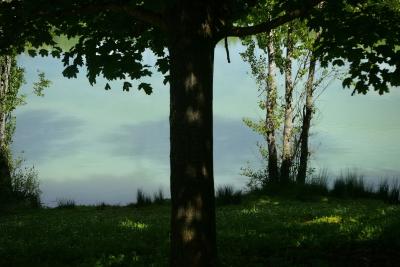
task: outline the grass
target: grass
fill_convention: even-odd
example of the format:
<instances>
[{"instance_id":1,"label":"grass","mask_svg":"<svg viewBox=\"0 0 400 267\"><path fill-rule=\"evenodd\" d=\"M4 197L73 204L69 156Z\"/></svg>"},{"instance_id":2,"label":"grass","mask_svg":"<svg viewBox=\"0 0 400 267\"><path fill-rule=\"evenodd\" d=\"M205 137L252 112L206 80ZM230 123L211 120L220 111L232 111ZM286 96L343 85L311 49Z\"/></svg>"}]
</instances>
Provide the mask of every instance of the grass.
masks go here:
<instances>
[{"instance_id":1,"label":"grass","mask_svg":"<svg viewBox=\"0 0 400 267\"><path fill-rule=\"evenodd\" d=\"M60 209L72 209L76 208L76 204L74 200L70 199L60 199L58 200L57 201L57 208Z\"/></svg>"},{"instance_id":2,"label":"grass","mask_svg":"<svg viewBox=\"0 0 400 267\"><path fill-rule=\"evenodd\" d=\"M333 188L331 192L332 196L343 197L356 197L356 198L373 196L372 195L374 192L365 184L363 176L357 172L353 170L349 170L345 173L341 173L337 179L334 182Z\"/></svg>"},{"instance_id":3,"label":"grass","mask_svg":"<svg viewBox=\"0 0 400 267\"><path fill-rule=\"evenodd\" d=\"M216 204L219 205L237 205L241 203L242 199L242 191L240 190L236 190L230 185L226 185L222 186L219 186L216 191Z\"/></svg>"},{"instance_id":4,"label":"grass","mask_svg":"<svg viewBox=\"0 0 400 267\"><path fill-rule=\"evenodd\" d=\"M248 195L242 197L242 204L217 207L218 250L221 266L371 266L396 266L400 260L400 206L387 204L379 200L341 200L333 198L323 198L310 202L305 202L275 197ZM41 209L0 216L0 266L168 266L169 236L169 220L170 208L168 204L150 205L142 208L116 207L100 209L95 207L77 206L73 209Z\"/></svg>"},{"instance_id":5,"label":"grass","mask_svg":"<svg viewBox=\"0 0 400 267\"><path fill-rule=\"evenodd\" d=\"M139 207L142 206L147 206L151 204L152 204L152 200L150 196L145 193L140 189L138 189L137 192L136 200L136 204L135 205Z\"/></svg>"},{"instance_id":6,"label":"grass","mask_svg":"<svg viewBox=\"0 0 400 267\"><path fill-rule=\"evenodd\" d=\"M164 194L162 190L163 189L159 189L156 193L154 193L153 199L153 203L158 204L163 204L165 200Z\"/></svg>"},{"instance_id":7,"label":"grass","mask_svg":"<svg viewBox=\"0 0 400 267\"><path fill-rule=\"evenodd\" d=\"M317 174L306 180L306 184L298 184L294 182L285 185L277 184L267 184L265 188L261 191L270 195L278 195L291 198L294 197L299 200L313 200L318 197L325 196L334 197L344 199L378 199L390 204L400 204L400 187L399 178L394 178L390 181L387 179L381 179L380 183L376 186L366 182L363 175L355 170L348 169L347 171L342 172L334 180L331 189L328 184L329 179L329 175L326 169L323 169Z\"/></svg>"}]
</instances>

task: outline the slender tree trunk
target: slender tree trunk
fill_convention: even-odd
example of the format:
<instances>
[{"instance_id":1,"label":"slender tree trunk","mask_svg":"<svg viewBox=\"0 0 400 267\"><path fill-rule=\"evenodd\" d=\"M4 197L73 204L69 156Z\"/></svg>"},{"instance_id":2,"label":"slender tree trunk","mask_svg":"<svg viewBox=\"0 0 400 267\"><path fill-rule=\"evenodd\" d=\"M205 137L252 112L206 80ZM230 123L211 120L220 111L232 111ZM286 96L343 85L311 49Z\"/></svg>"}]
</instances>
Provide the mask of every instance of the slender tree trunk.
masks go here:
<instances>
[{"instance_id":1,"label":"slender tree trunk","mask_svg":"<svg viewBox=\"0 0 400 267\"><path fill-rule=\"evenodd\" d=\"M213 87L213 67L215 42L212 37L211 30L212 25L206 12L190 2L183 1L173 10L174 14L170 23L169 51L170 55L170 136L171 148L170 153L171 181L171 199L172 203L171 220L171 253L170 262L171 266L191 267L196 266L212 267L217 265L215 205L213 167L213 116L212 109Z\"/></svg>"},{"instance_id":2,"label":"slender tree trunk","mask_svg":"<svg viewBox=\"0 0 400 267\"><path fill-rule=\"evenodd\" d=\"M12 61L12 56L0 56L0 198L5 198L11 191L11 182L10 167L7 155L8 144L6 144L6 118L7 116L5 106L5 97L9 90Z\"/></svg>"},{"instance_id":3,"label":"slender tree trunk","mask_svg":"<svg viewBox=\"0 0 400 267\"><path fill-rule=\"evenodd\" d=\"M300 154L300 160L298 173L297 178L297 182L301 184L305 184L306 175L308 166L309 150L309 131L311 126L311 122L314 110L313 98L314 86L314 80L316 64L316 60L313 54L310 61L309 70L306 86L306 101L303 112L303 120L301 133L300 138L301 145L300 148L301 149Z\"/></svg>"},{"instance_id":4,"label":"slender tree trunk","mask_svg":"<svg viewBox=\"0 0 400 267\"><path fill-rule=\"evenodd\" d=\"M293 112L293 92L292 69L293 45L292 34L292 29L289 24L288 28L286 49L285 78L285 116L284 120L283 143L282 154L281 177L281 182L285 183L289 182L290 177L290 170L292 158L292 148Z\"/></svg>"},{"instance_id":5,"label":"slender tree trunk","mask_svg":"<svg viewBox=\"0 0 400 267\"><path fill-rule=\"evenodd\" d=\"M269 37L267 46L268 56L268 69L267 84L266 113L266 136L268 148L268 173L270 181L276 182L279 180L278 157L276 145L275 130L275 121L277 101L276 71L275 54L275 49L273 40L274 36L274 31L270 30Z\"/></svg>"}]
</instances>

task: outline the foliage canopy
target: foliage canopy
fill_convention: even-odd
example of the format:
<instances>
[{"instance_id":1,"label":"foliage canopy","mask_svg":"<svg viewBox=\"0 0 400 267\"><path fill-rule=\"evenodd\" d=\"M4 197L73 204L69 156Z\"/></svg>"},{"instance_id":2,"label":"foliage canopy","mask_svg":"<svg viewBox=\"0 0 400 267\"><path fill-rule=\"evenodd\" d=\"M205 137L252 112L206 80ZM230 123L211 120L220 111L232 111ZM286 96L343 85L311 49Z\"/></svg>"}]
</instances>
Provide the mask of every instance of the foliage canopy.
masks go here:
<instances>
[{"instance_id":1,"label":"foliage canopy","mask_svg":"<svg viewBox=\"0 0 400 267\"><path fill-rule=\"evenodd\" d=\"M76 77L80 66L86 66L88 79L93 85L99 75L109 80L120 79L125 80L123 90L129 91L132 85L128 80L136 80L151 75L151 67L143 62L143 53L147 48L154 53L157 59L155 65L168 81L169 60L166 48L172 34L168 28L171 9L183 3L175 0L165 1L155 0L149 1L95 0L60 0L55 3L48 0L9 0L0 2L0 48L3 53L11 49L23 52L29 43L29 55L51 55L62 59L65 67L63 74L69 78ZM215 23L216 41L226 36L237 36L241 37L267 31L294 18L306 19L309 29L322 31L318 53L323 63L327 65L331 62L335 65L349 64L349 73L342 85L354 88L356 92L365 93L372 88L382 94L389 91L389 86L400 86L400 50L398 45L400 41L400 5L398 0L342 0L338 1L304 0L294 0L276 1L270 0L254 1L226 0L222 1L199 4L197 12L207 12L219 20ZM79 41L64 53L55 40L55 36L64 35ZM151 84L141 82L138 87L148 94L152 92ZM272 15L266 20L258 15L266 9ZM245 27L238 27L250 18L253 24ZM209 10L203 10L203 6L208 6ZM110 85L106 84L105 89L110 89Z\"/></svg>"}]
</instances>

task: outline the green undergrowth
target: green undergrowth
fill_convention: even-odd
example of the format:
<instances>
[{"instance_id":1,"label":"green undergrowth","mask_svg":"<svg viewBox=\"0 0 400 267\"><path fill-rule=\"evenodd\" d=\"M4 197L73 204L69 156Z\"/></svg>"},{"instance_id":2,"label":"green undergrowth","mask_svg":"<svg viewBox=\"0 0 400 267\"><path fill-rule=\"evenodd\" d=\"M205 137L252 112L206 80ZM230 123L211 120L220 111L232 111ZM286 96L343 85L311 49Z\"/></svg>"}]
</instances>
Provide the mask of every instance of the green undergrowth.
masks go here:
<instances>
[{"instance_id":1,"label":"green undergrowth","mask_svg":"<svg viewBox=\"0 0 400 267\"><path fill-rule=\"evenodd\" d=\"M244 196L241 205L217 206L217 223L220 266L396 266L400 260L400 206L387 204L378 200L343 200L323 198L308 201L288 200L281 197L272 197L252 195ZM99 207L87 207L77 206L73 209L43 209L19 212L0 216L0 266L168 266L170 207L168 203L134 208L103 205Z\"/></svg>"}]
</instances>

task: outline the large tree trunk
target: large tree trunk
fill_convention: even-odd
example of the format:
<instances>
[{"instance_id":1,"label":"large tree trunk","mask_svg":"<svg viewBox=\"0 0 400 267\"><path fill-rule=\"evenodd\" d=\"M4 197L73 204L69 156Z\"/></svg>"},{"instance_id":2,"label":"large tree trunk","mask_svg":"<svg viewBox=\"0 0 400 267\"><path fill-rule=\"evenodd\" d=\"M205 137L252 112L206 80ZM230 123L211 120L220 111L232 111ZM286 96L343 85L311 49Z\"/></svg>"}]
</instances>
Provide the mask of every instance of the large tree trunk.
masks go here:
<instances>
[{"instance_id":1,"label":"large tree trunk","mask_svg":"<svg viewBox=\"0 0 400 267\"><path fill-rule=\"evenodd\" d=\"M205 8L199 8L191 2L184 1L171 10L173 19L168 26L170 30L169 44L170 64L170 135L171 149L170 153L171 181L171 199L172 203L171 220L171 253L170 262L171 266L217 266L215 207L213 164L213 115L212 111L213 85L213 67L215 42L211 35L211 23Z\"/></svg>"},{"instance_id":2,"label":"large tree trunk","mask_svg":"<svg viewBox=\"0 0 400 267\"><path fill-rule=\"evenodd\" d=\"M289 24L288 28L286 49L285 76L285 116L284 120L283 143L282 154L281 177L281 182L285 183L289 182L290 176L290 172L292 157L292 145L293 113L293 92L292 69L293 45L292 34L292 29Z\"/></svg>"},{"instance_id":3,"label":"large tree trunk","mask_svg":"<svg viewBox=\"0 0 400 267\"><path fill-rule=\"evenodd\" d=\"M276 145L275 130L276 124L275 126L276 117L277 95L276 74L275 49L273 40L274 36L274 31L270 30L267 48L268 54L268 67L267 84L266 113L266 136L268 148L268 176L271 181L276 182L279 180L278 157Z\"/></svg>"},{"instance_id":4,"label":"large tree trunk","mask_svg":"<svg viewBox=\"0 0 400 267\"><path fill-rule=\"evenodd\" d=\"M12 61L12 56L0 56L0 198L6 198L11 191L11 182L10 167L7 155L8 148L6 142L6 120L7 114L5 106L5 97L9 90Z\"/></svg>"},{"instance_id":5,"label":"large tree trunk","mask_svg":"<svg viewBox=\"0 0 400 267\"><path fill-rule=\"evenodd\" d=\"M313 98L314 86L314 78L315 74L316 62L315 58L312 54L312 57L310 61L309 70L306 86L306 101L303 113L303 120L301 134L300 138L301 146L299 168L297 178L297 182L301 184L305 183L308 165L309 151L309 132L311 125L311 121L314 110Z\"/></svg>"}]
</instances>

